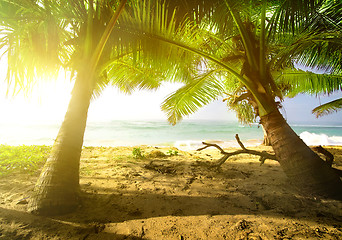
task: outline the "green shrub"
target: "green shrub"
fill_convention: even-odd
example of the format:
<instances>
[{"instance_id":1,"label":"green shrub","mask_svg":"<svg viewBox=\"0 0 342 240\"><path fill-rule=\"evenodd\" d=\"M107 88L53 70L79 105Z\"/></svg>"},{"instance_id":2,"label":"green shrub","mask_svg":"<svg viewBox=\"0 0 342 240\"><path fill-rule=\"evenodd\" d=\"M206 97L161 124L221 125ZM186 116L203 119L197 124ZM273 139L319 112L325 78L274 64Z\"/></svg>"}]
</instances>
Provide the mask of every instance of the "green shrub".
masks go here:
<instances>
[{"instance_id":1,"label":"green shrub","mask_svg":"<svg viewBox=\"0 0 342 240\"><path fill-rule=\"evenodd\" d=\"M169 149L167 153L168 155L173 156L177 156L178 155L178 151L177 150Z\"/></svg>"},{"instance_id":2,"label":"green shrub","mask_svg":"<svg viewBox=\"0 0 342 240\"><path fill-rule=\"evenodd\" d=\"M144 156L140 147L136 148L133 148L132 153L133 157L136 158L141 158L139 159L144 158Z\"/></svg>"}]
</instances>

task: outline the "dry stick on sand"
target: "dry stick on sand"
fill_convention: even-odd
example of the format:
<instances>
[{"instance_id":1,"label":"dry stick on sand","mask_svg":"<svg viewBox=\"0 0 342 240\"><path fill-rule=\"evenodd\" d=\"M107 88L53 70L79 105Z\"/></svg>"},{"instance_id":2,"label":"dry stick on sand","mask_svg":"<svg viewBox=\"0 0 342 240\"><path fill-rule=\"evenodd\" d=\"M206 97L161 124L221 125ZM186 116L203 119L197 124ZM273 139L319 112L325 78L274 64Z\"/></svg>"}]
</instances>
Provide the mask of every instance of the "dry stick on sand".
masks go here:
<instances>
[{"instance_id":1,"label":"dry stick on sand","mask_svg":"<svg viewBox=\"0 0 342 240\"><path fill-rule=\"evenodd\" d=\"M225 155L212 165L214 166L213 167L219 168L229 157L240 154L250 154L260 156L259 162L260 161L262 165L264 163L266 159L274 160L277 161L276 156L272 154L270 154L265 151L260 152L260 151L251 150L246 148L240 140L238 134L236 134L235 137L238 143L242 149L229 153L225 151L219 146L217 144L213 144L204 142L202 142L205 146L201 148L197 149L197 151L200 151L205 149L209 147L215 147L220 150L221 154Z\"/></svg>"},{"instance_id":2,"label":"dry stick on sand","mask_svg":"<svg viewBox=\"0 0 342 240\"><path fill-rule=\"evenodd\" d=\"M219 168L229 157L240 154L250 154L260 156L259 162L260 161L262 165L264 163L266 159L274 160L277 161L276 157L274 154L270 154L265 151L260 152L260 151L251 150L246 148L243 144L239 138L238 134L236 134L235 137L238 143L242 149L229 153L225 151L219 146L217 144L213 144L204 142L201 143L205 145L205 146L201 148L197 149L197 151L200 151L205 149L209 147L215 147L220 150L221 154L225 155L213 164L214 169L215 168ZM325 161L341 178L342 176L342 170L337 169L332 167L333 159L334 161L334 156L328 151L321 146L317 146L312 148L315 151L324 155L325 157Z\"/></svg>"}]
</instances>

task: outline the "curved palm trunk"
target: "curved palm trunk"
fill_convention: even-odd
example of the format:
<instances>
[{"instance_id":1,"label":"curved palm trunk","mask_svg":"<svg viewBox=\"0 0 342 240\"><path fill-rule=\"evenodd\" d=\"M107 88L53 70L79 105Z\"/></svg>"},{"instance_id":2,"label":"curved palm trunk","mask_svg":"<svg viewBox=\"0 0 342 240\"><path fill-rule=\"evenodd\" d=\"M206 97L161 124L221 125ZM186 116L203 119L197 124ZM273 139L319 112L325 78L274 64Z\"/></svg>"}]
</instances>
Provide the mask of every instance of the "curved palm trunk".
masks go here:
<instances>
[{"instance_id":1,"label":"curved palm trunk","mask_svg":"<svg viewBox=\"0 0 342 240\"><path fill-rule=\"evenodd\" d=\"M28 211L41 215L56 215L70 212L78 206L79 184L79 164L87 118L87 114L91 97L91 92L87 84L81 78L83 77L77 77L73 90L71 99L63 122L53 146L49 157L36 184L28 206Z\"/></svg>"},{"instance_id":2,"label":"curved palm trunk","mask_svg":"<svg viewBox=\"0 0 342 240\"><path fill-rule=\"evenodd\" d=\"M261 122L265 129L278 160L284 171L292 183L304 191L312 194L324 196L337 199L342 199L342 184L341 180L337 174L315 153L303 142L287 123L278 110L276 110L265 116L261 117Z\"/></svg>"},{"instance_id":3,"label":"curved palm trunk","mask_svg":"<svg viewBox=\"0 0 342 240\"><path fill-rule=\"evenodd\" d=\"M122 0L112 16L98 42L94 45L93 39L95 32L92 31L93 15L93 2L89 3L87 34L83 51L85 52L83 65L78 73L67 112L49 157L36 184L28 206L28 211L42 215L57 215L67 213L72 211L78 206L79 184L79 167L88 110L92 93L96 68L107 41L127 1L128 0Z\"/></svg>"}]
</instances>

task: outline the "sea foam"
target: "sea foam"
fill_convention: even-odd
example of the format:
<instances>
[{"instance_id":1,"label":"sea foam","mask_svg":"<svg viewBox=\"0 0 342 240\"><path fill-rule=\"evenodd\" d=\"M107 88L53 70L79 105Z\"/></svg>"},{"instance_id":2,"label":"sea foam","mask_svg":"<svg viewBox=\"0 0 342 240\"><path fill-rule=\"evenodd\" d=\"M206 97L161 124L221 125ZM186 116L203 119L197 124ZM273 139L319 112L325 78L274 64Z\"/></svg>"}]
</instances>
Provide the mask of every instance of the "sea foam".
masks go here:
<instances>
[{"instance_id":1,"label":"sea foam","mask_svg":"<svg viewBox=\"0 0 342 240\"><path fill-rule=\"evenodd\" d=\"M312 133L305 131L300 134L300 138L308 145L342 145L342 136L329 136L325 134L320 134Z\"/></svg>"},{"instance_id":2,"label":"sea foam","mask_svg":"<svg viewBox=\"0 0 342 240\"><path fill-rule=\"evenodd\" d=\"M223 141L219 140L206 140L202 141L190 140L184 140L182 141L177 141L174 143L174 147L178 148L178 149L186 151L191 150L196 150L205 146L203 142L214 144L216 144L222 148L231 148L229 147L239 148L240 146L236 140L227 140ZM252 147L260 145L263 141L259 139L251 139L243 141L244 146L247 147Z\"/></svg>"}]
</instances>

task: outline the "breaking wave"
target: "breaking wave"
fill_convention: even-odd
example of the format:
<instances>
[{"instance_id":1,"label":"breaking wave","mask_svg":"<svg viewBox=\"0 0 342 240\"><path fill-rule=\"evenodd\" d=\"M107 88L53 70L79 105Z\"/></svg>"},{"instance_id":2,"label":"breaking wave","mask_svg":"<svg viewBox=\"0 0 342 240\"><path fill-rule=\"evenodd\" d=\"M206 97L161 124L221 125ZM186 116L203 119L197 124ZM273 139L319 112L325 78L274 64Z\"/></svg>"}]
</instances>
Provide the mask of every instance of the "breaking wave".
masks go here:
<instances>
[{"instance_id":1,"label":"breaking wave","mask_svg":"<svg viewBox=\"0 0 342 240\"><path fill-rule=\"evenodd\" d=\"M312 133L305 131L300 134L300 138L308 145L342 145L342 136L329 136L325 134L320 134Z\"/></svg>"},{"instance_id":2,"label":"breaking wave","mask_svg":"<svg viewBox=\"0 0 342 240\"><path fill-rule=\"evenodd\" d=\"M227 141L213 140L197 141L195 140L185 140L181 141L177 141L174 143L174 147L178 148L178 149L187 151L190 150L195 150L205 146L201 142L205 142L219 145L220 147L225 148L233 147L235 148L240 147L236 140L225 140ZM243 143L245 147L252 147L260 145L263 141L259 139L250 139L248 140L244 140Z\"/></svg>"}]
</instances>

